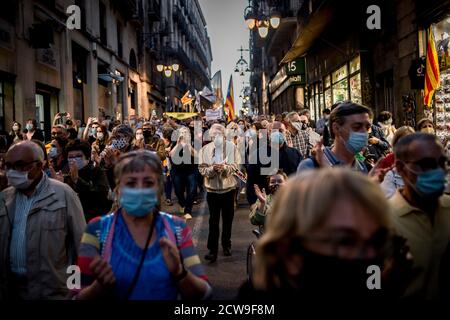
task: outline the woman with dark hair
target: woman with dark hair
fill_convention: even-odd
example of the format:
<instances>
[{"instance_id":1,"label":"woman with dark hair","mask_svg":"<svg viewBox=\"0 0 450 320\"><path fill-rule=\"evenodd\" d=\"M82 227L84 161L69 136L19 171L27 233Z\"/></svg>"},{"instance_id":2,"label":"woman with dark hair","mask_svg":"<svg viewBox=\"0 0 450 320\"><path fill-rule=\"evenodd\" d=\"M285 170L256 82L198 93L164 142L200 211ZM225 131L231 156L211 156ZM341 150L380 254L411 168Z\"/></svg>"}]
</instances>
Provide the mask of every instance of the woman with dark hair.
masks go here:
<instances>
[{"instance_id":1,"label":"woman with dark hair","mask_svg":"<svg viewBox=\"0 0 450 320\"><path fill-rule=\"evenodd\" d=\"M33 119L28 119L26 123L26 129L24 132L24 140L31 140L36 139L34 140L44 141L44 135L42 130L38 128L37 120Z\"/></svg>"},{"instance_id":2,"label":"woman with dark hair","mask_svg":"<svg viewBox=\"0 0 450 320\"><path fill-rule=\"evenodd\" d=\"M392 140L395 134L396 130L395 126L392 124L393 122L392 114L388 111L383 111L379 114L378 119L378 123L380 127L381 127L385 138L389 143L392 147Z\"/></svg>"},{"instance_id":3,"label":"woman with dark hair","mask_svg":"<svg viewBox=\"0 0 450 320\"><path fill-rule=\"evenodd\" d=\"M8 135L8 148L14 143L21 141L24 139L21 128L22 128L20 123L16 121L14 121L12 125L11 130Z\"/></svg>"}]
</instances>

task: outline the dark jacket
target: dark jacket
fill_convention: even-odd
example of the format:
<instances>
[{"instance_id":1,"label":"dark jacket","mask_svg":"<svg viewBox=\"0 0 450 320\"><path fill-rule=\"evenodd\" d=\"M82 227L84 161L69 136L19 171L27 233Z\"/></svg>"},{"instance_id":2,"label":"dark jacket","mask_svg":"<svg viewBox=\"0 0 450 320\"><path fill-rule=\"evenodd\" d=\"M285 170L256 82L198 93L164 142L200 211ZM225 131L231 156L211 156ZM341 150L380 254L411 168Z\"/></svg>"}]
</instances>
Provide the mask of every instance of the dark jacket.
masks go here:
<instances>
[{"instance_id":1,"label":"dark jacket","mask_svg":"<svg viewBox=\"0 0 450 320\"><path fill-rule=\"evenodd\" d=\"M91 163L86 166L79 171L79 177L76 185L69 177L68 183L79 196L85 215L86 221L89 222L92 218L106 214L111 210L112 202L108 199L109 185L105 171L99 167L94 167Z\"/></svg>"},{"instance_id":2,"label":"dark jacket","mask_svg":"<svg viewBox=\"0 0 450 320\"><path fill-rule=\"evenodd\" d=\"M283 170L284 173L289 176L290 175L296 173L298 165L302 160L303 159L300 153L297 149L289 147L285 144L283 144L279 151L279 168Z\"/></svg>"},{"instance_id":3,"label":"dark jacket","mask_svg":"<svg viewBox=\"0 0 450 320\"><path fill-rule=\"evenodd\" d=\"M36 129L33 134L32 139L38 140L44 142L44 135L42 130L40 129ZM26 139L26 133L29 131L25 130L24 133Z\"/></svg>"},{"instance_id":4,"label":"dark jacket","mask_svg":"<svg viewBox=\"0 0 450 320\"><path fill-rule=\"evenodd\" d=\"M375 156L375 160L377 160L385 155L389 150L390 146L388 141L387 141L381 128L375 125L372 125L372 131L369 135L369 139L372 137L378 138L379 140L378 144L372 145L369 144L366 151L365 155L370 154Z\"/></svg>"}]
</instances>

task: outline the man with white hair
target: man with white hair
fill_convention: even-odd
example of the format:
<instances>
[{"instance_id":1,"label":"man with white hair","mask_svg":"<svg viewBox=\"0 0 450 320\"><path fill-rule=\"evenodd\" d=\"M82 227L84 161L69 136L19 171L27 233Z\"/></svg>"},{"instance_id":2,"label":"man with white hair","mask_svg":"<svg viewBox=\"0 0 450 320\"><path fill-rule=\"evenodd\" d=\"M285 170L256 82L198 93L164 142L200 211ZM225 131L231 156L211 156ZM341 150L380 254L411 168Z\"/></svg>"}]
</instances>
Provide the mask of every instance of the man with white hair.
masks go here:
<instances>
[{"instance_id":1,"label":"man with white hair","mask_svg":"<svg viewBox=\"0 0 450 320\"><path fill-rule=\"evenodd\" d=\"M224 256L231 256L231 233L234 214L234 196L237 186L237 182L234 174L237 170L240 163L239 153L235 147L234 143L225 139L225 127L219 124L213 124L209 132L212 141L201 149L199 156L199 172L204 176L205 182L204 184L207 191L207 201L210 213L209 224L209 232L207 245L209 252L204 258L212 263L217 260L217 256L219 243L219 228L220 216L222 213L222 233L221 240Z\"/></svg>"},{"instance_id":2,"label":"man with white hair","mask_svg":"<svg viewBox=\"0 0 450 320\"><path fill-rule=\"evenodd\" d=\"M26 141L14 145L7 151L5 164L7 177L10 187L3 191L3 200L0 204L5 210L0 210L0 300L7 299L23 299L27 300L44 299L64 299L69 291L66 283L68 276L67 267L76 263L78 248L81 237L86 225L82 207L77 195L68 185L47 177L43 172L44 154L42 149L34 142Z\"/></svg>"}]
</instances>

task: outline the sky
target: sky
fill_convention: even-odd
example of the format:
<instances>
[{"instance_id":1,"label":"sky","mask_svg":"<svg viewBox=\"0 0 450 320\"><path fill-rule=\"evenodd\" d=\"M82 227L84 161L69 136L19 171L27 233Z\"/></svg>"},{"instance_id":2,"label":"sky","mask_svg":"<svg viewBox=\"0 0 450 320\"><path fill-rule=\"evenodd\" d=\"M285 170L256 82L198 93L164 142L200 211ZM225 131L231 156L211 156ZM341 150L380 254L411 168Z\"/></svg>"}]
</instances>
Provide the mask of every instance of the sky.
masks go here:
<instances>
[{"instance_id":1,"label":"sky","mask_svg":"<svg viewBox=\"0 0 450 320\"><path fill-rule=\"evenodd\" d=\"M207 23L207 29L211 43L213 60L211 76L221 69L222 73L222 89L224 97L226 97L230 75L233 75L235 110L236 115L238 115L242 102L239 97L242 87L242 83L244 79L248 83L249 73L244 77L239 76L239 74L234 72L236 64L240 57L240 52L237 50L242 46L247 50L249 46L249 30L246 26L243 15L244 10L248 3L248 0L199 0L203 14ZM249 64L249 52L244 52L244 58Z\"/></svg>"}]
</instances>

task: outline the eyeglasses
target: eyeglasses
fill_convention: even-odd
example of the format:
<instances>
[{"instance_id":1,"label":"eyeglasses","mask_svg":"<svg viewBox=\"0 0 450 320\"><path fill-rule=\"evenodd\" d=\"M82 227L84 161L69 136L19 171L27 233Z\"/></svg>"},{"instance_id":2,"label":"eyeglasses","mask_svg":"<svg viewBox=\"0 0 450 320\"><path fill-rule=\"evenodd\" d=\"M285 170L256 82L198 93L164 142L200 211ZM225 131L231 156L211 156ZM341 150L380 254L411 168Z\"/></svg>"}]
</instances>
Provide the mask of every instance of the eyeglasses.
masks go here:
<instances>
[{"instance_id":1,"label":"eyeglasses","mask_svg":"<svg viewBox=\"0 0 450 320\"><path fill-rule=\"evenodd\" d=\"M331 247L331 251L334 256L345 258L358 258L367 257L368 250L373 250L378 254L382 254L386 252L393 236L388 229L383 228L378 231L368 240L363 240L359 237L355 235L340 234L332 235L325 237L298 237L291 243L291 252L294 253L302 249L305 242L317 242L332 246Z\"/></svg>"},{"instance_id":2,"label":"eyeglasses","mask_svg":"<svg viewBox=\"0 0 450 320\"><path fill-rule=\"evenodd\" d=\"M438 159L434 158L428 158L430 157L419 159L421 160L413 161L403 161L408 164L412 164L417 168L418 168L423 172L440 168L447 170L447 163L448 161L447 157L443 156Z\"/></svg>"},{"instance_id":3,"label":"eyeglasses","mask_svg":"<svg viewBox=\"0 0 450 320\"><path fill-rule=\"evenodd\" d=\"M40 162L40 160L35 160L30 162L18 161L13 163L7 162L5 164L6 170L26 171L27 171L32 164Z\"/></svg>"}]
</instances>

